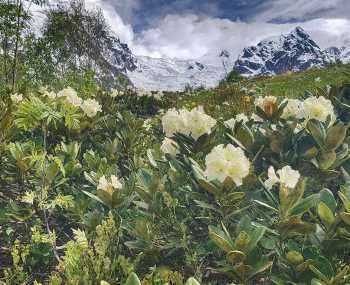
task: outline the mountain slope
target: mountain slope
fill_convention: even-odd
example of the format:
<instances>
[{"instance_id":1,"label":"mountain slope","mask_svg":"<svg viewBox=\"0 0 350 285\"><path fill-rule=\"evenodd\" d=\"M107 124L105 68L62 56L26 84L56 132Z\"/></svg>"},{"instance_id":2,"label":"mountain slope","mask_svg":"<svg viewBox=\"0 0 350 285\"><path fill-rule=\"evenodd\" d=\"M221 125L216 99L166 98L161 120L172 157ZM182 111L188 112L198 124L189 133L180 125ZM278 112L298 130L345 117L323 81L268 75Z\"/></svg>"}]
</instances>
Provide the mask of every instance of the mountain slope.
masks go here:
<instances>
[{"instance_id":1,"label":"mountain slope","mask_svg":"<svg viewBox=\"0 0 350 285\"><path fill-rule=\"evenodd\" d=\"M289 34L271 38L262 41L255 46L245 48L235 64L235 68L244 76L271 75L280 74L290 70L297 71L305 70L312 67L322 67L327 64L332 63L332 59L325 53L320 48L302 28L298 27Z\"/></svg>"},{"instance_id":2,"label":"mountain slope","mask_svg":"<svg viewBox=\"0 0 350 285\"><path fill-rule=\"evenodd\" d=\"M337 63L341 63L345 64L350 63L350 48L344 47L339 48L337 47L330 47L324 50L324 52L330 57L333 62Z\"/></svg>"},{"instance_id":3,"label":"mountain slope","mask_svg":"<svg viewBox=\"0 0 350 285\"><path fill-rule=\"evenodd\" d=\"M186 88L186 86L211 88L216 86L222 78L223 79L232 68L234 63L228 51L223 51L209 61L204 58L197 60L184 60L165 58L160 58L160 59L142 56L137 57L137 68L133 71L127 73L127 75L136 87L148 90L157 90L180 91Z\"/></svg>"}]
</instances>

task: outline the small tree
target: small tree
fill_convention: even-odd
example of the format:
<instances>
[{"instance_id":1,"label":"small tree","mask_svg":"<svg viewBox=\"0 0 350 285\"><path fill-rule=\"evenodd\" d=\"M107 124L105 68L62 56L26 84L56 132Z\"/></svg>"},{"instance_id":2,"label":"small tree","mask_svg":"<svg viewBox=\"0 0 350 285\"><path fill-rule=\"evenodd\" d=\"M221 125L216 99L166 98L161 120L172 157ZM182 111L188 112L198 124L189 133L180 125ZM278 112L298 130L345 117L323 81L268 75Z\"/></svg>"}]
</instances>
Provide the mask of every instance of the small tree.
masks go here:
<instances>
[{"instance_id":1,"label":"small tree","mask_svg":"<svg viewBox=\"0 0 350 285\"><path fill-rule=\"evenodd\" d=\"M24 56L25 52L25 43L27 36L31 33L26 33L31 17L29 10L31 4L42 5L44 4L44 0L35 0L31 1L23 0L0 0L0 39L2 52L0 61L1 65L1 77L0 82L5 86L8 91L13 92L16 90L16 85L19 75L18 73L21 65L24 63L26 57Z\"/></svg>"}]
</instances>

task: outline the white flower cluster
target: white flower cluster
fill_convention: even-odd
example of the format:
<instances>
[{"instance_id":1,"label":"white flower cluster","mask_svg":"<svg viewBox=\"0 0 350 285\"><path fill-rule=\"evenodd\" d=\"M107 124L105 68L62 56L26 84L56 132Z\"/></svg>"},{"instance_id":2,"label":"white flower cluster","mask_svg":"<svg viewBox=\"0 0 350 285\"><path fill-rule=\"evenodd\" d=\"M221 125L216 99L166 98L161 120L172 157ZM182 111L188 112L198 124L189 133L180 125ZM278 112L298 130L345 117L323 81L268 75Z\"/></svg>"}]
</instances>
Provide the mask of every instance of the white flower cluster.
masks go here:
<instances>
[{"instance_id":1,"label":"white flower cluster","mask_svg":"<svg viewBox=\"0 0 350 285\"><path fill-rule=\"evenodd\" d=\"M112 98L117 98L115 97L123 96L125 94L124 91L119 90L119 91L116 89L112 89L110 95Z\"/></svg>"},{"instance_id":2,"label":"white flower cluster","mask_svg":"<svg viewBox=\"0 0 350 285\"><path fill-rule=\"evenodd\" d=\"M14 93L16 94L12 94L10 97L12 102L16 104L20 103L23 99L23 95L21 94L20 94Z\"/></svg>"},{"instance_id":3,"label":"white flower cluster","mask_svg":"<svg viewBox=\"0 0 350 285\"><path fill-rule=\"evenodd\" d=\"M117 176L113 175L109 178L111 179L108 179L104 176L100 177L99 182L97 188L98 190L102 190L108 192L112 192L115 190L121 189L122 187L122 185L119 180Z\"/></svg>"},{"instance_id":4,"label":"white flower cluster","mask_svg":"<svg viewBox=\"0 0 350 285\"><path fill-rule=\"evenodd\" d=\"M322 96L318 97L312 96L303 101L303 105L304 115L306 120L314 119L318 120L322 122L326 122L327 118L330 117L332 122L333 121L334 121L336 117L334 110L334 108L330 100L327 99Z\"/></svg>"},{"instance_id":5,"label":"white flower cluster","mask_svg":"<svg viewBox=\"0 0 350 285\"><path fill-rule=\"evenodd\" d=\"M283 111L282 118L285 119L293 118L300 119L305 119L306 122L311 119L315 119L322 122L326 122L327 118L330 117L332 122L336 119L334 108L330 100L327 99L322 96L319 97L313 96L308 98L303 101L295 99L285 99L282 103L288 102ZM258 106L268 114L271 114L277 103L277 98L273 96L260 97L261 96L255 100L255 106Z\"/></svg>"},{"instance_id":6,"label":"white flower cluster","mask_svg":"<svg viewBox=\"0 0 350 285\"><path fill-rule=\"evenodd\" d=\"M80 107L83 112L90 118L92 118L96 116L98 112L102 112L102 106L94 99L90 99L84 100L78 96L76 91L72 88L68 87L58 92L57 95L53 92L49 92L47 89L43 88L41 89L41 93L45 96L46 96L52 99L57 98L55 97L60 98L64 97L66 102L71 105L76 107Z\"/></svg>"},{"instance_id":7,"label":"white flower cluster","mask_svg":"<svg viewBox=\"0 0 350 285\"><path fill-rule=\"evenodd\" d=\"M146 97L153 98L157 100L161 100L162 99L164 95L162 91L159 91L155 93L150 92L152 91L146 91L141 89L137 89L139 90L136 90L136 93L138 97Z\"/></svg>"},{"instance_id":8,"label":"white flower cluster","mask_svg":"<svg viewBox=\"0 0 350 285\"><path fill-rule=\"evenodd\" d=\"M242 185L242 181L249 173L250 167L250 163L248 159L245 155L242 149L229 144L228 146L220 145L216 146L205 158L206 166L205 174L208 180L212 181L217 180L223 183L228 177L238 186Z\"/></svg>"},{"instance_id":9,"label":"white flower cluster","mask_svg":"<svg viewBox=\"0 0 350 285\"><path fill-rule=\"evenodd\" d=\"M94 99L87 99L86 101L85 99L81 106L81 108L86 115L90 118L92 118L96 116L98 112L102 112L102 108L100 104Z\"/></svg>"},{"instance_id":10,"label":"white flower cluster","mask_svg":"<svg viewBox=\"0 0 350 285\"><path fill-rule=\"evenodd\" d=\"M69 87L66 88L58 92L57 95L58 98L63 97L65 97L65 101L70 104L76 107L80 107L83 101L77 94L77 93L73 88Z\"/></svg>"},{"instance_id":11,"label":"white flower cluster","mask_svg":"<svg viewBox=\"0 0 350 285\"><path fill-rule=\"evenodd\" d=\"M303 103L303 102L297 99L286 99L281 103L283 104L287 102L287 104L283 111L281 118L285 119L294 118L298 119L302 119L304 118Z\"/></svg>"},{"instance_id":12,"label":"white flower cluster","mask_svg":"<svg viewBox=\"0 0 350 285\"><path fill-rule=\"evenodd\" d=\"M206 114L205 113L203 107L200 106L190 111L183 109L178 111L174 109L169 109L166 113L162 118L162 123L163 129L167 137L172 137L176 133L184 134L188 136L190 135L196 140L201 136L205 134L210 134L213 128L216 124L216 120Z\"/></svg>"},{"instance_id":13,"label":"white flower cluster","mask_svg":"<svg viewBox=\"0 0 350 285\"><path fill-rule=\"evenodd\" d=\"M39 92L40 94L41 92L42 96L47 97L51 99L56 99L57 95L55 92L51 91L48 90L48 87L44 86L46 87L43 86L39 88Z\"/></svg>"},{"instance_id":14,"label":"white flower cluster","mask_svg":"<svg viewBox=\"0 0 350 285\"><path fill-rule=\"evenodd\" d=\"M259 96L254 102L255 106L260 108L261 109L266 113L271 115L275 108L277 103L277 98L274 96L264 96L266 97Z\"/></svg>"},{"instance_id":15,"label":"white flower cluster","mask_svg":"<svg viewBox=\"0 0 350 285\"><path fill-rule=\"evenodd\" d=\"M295 188L300 178L300 174L297 170L293 170L290 166L286 166L281 169L277 171L277 176L274 167L270 166L268 170L268 178L264 183L265 187L269 190L271 190L273 186L277 183L279 183L284 186L291 189Z\"/></svg>"}]
</instances>

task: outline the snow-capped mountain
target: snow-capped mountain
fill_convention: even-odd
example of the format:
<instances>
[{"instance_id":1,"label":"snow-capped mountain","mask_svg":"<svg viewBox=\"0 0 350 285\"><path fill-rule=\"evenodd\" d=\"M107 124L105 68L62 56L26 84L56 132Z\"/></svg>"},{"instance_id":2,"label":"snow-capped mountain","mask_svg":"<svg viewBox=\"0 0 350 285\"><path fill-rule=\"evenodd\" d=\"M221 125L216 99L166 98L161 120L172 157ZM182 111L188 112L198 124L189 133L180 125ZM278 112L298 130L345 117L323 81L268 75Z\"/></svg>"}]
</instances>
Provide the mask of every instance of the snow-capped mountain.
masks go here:
<instances>
[{"instance_id":1,"label":"snow-capped mountain","mask_svg":"<svg viewBox=\"0 0 350 285\"><path fill-rule=\"evenodd\" d=\"M327 54L330 59L335 63L344 63L342 64L350 63L350 48L344 47L339 48L337 47L330 47L326 49L325 48L324 53Z\"/></svg>"},{"instance_id":2,"label":"snow-capped mountain","mask_svg":"<svg viewBox=\"0 0 350 285\"><path fill-rule=\"evenodd\" d=\"M90 46L86 45L73 61L74 64L87 65L96 70L98 79L108 85L112 83L115 77L119 75L126 75L137 88L149 90L183 91L187 86L211 88L217 86L220 81L234 69L244 76L251 77L261 75L273 75L286 72L290 70L297 71L305 70L312 67L322 67L331 63L350 63L350 48L344 48L332 47L322 50L314 40L301 28L297 27L291 33L266 39L254 46L246 47L238 57L235 53L225 50L210 53L198 59L184 60L169 58L154 58L143 56L135 56L126 44L122 43L117 35L111 33L98 41L98 48L91 48L95 45L93 36ZM46 17L44 9L39 6L32 10L34 22L32 27L38 37L42 36ZM58 5L58 1L52 0L49 8L54 9ZM74 43L76 35L66 35L69 41ZM62 64L69 64L68 61Z\"/></svg>"},{"instance_id":3,"label":"snow-capped mountain","mask_svg":"<svg viewBox=\"0 0 350 285\"><path fill-rule=\"evenodd\" d=\"M64 37L65 46L61 49L52 50L52 57L57 66L58 70L73 67L90 68L96 70L96 79L102 81L108 85L112 84L115 77L120 75L124 76L129 71L136 69L136 59L127 44L123 43L115 33L106 26L98 24L97 20L98 14L89 13L85 6L81 7L77 3L73 3L50 0L46 7L42 7L34 4L27 7L32 15L31 22L28 29L38 38L43 37L55 39L52 35L53 31L59 31L61 40ZM64 15L65 21L63 25L59 26L59 22L53 25L56 22L49 19L54 19L55 15ZM68 52L69 57L62 59ZM80 27L88 27L83 29ZM54 43L50 45L56 46ZM69 27L67 29L67 22Z\"/></svg>"},{"instance_id":4,"label":"snow-capped mountain","mask_svg":"<svg viewBox=\"0 0 350 285\"><path fill-rule=\"evenodd\" d=\"M114 75L121 73L125 73L128 71L132 71L136 69L136 63L137 61L135 57L132 53L127 44L122 43L116 35L112 34L102 39L103 40L100 44L101 48L99 54L94 56L95 60L99 63L100 66L106 66L107 70L108 70Z\"/></svg>"},{"instance_id":5,"label":"snow-capped mountain","mask_svg":"<svg viewBox=\"0 0 350 285\"><path fill-rule=\"evenodd\" d=\"M224 78L233 68L234 61L228 51L222 51L215 56L209 56L196 60L183 60L167 58L154 58L142 56L137 57L137 68L133 71L127 73L127 75L136 87L147 90L156 90L179 91L184 90L186 86L211 88L217 86L220 80Z\"/></svg>"},{"instance_id":6,"label":"snow-capped mountain","mask_svg":"<svg viewBox=\"0 0 350 285\"><path fill-rule=\"evenodd\" d=\"M283 73L290 70L297 71L305 70L312 67L322 67L332 62L332 58L320 48L302 28L298 27L287 35L283 35L267 39L262 41L255 46L245 48L239 57L235 64L235 68L244 76L268 75L273 75Z\"/></svg>"},{"instance_id":7,"label":"snow-capped mountain","mask_svg":"<svg viewBox=\"0 0 350 285\"><path fill-rule=\"evenodd\" d=\"M202 86L209 88L214 87L231 71L235 68L242 76L251 77L262 75L274 75L283 73L289 71L300 71L312 68L320 68L332 63L350 63L350 48L341 47L343 48L332 47L322 50L316 42L300 27L296 27L292 32L284 35L268 38L258 43L257 45L244 48L241 54L236 58L230 52L225 50L214 54L208 54L197 60L181 60L166 58L157 59L146 57L137 57L137 67L134 71L126 73L136 87L148 90L166 90L177 91L182 90L187 86L199 87Z\"/></svg>"}]
</instances>

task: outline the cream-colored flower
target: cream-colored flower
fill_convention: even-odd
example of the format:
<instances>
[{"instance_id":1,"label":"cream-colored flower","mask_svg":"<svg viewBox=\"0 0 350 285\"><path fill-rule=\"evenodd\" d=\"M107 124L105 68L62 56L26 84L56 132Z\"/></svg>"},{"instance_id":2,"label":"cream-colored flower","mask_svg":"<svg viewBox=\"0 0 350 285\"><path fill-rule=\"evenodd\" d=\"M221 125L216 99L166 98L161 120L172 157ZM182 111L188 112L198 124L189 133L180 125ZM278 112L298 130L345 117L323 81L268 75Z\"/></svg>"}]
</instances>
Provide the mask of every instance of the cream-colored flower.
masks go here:
<instances>
[{"instance_id":1,"label":"cream-colored flower","mask_svg":"<svg viewBox=\"0 0 350 285\"><path fill-rule=\"evenodd\" d=\"M206 114L205 113L202 106L198 106L200 107L195 108L190 111L183 109L177 111L173 109L168 110L166 114L162 117L162 121L163 129L168 137L172 136L176 133L178 133L186 135L190 135L196 140L201 136L205 134L210 134L213 128L216 124L216 120Z\"/></svg>"},{"instance_id":2,"label":"cream-colored flower","mask_svg":"<svg viewBox=\"0 0 350 285\"><path fill-rule=\"evenodd\" d=\"M94 99L87 99L86 101L85 99L81 106L81 108L86 115L91 118L95 117L96 116L98 112L102 112L102 108L100 104Z\"/></svg>"},{"instance_id":3,"label":"cream-colored flower","mask_svg":"<svg viewBox=\"0 0 350 285\"><path fill-rule=\"evenodd\" d=\"M165 137L160 148L163 153L165 154L169 154L173 156L176 156L180 151L179 152L179 147L177 143L171 139Z\"/></svg>"},{"instance_id":4,"label":"cream-colored flower","mask_svg":"<svg viewBox=\"0 0 350 285\"><path fill-rule=\"evenodd\" d=\"M106 192L111 192L114 190L121 189L122 187L122 185L119 180L117 176L113 175L112 175L109 180L104 176L100 177L99 182L97 188L99 190L108 191Z\"/></svg>"},{"instance_id":5,"label":"cream-colored flower","mask_svg":"<svg viewBox=\"0 0 350 285\"><path fill-rule=\"evenodd\" d=\"M167 137L171 137L172 136L176 133L180 133L188 135L187 128L187 122L185 114L181 111L179 112L174 109L169 109L162 118L162 123L163 129Z\"/></svg>"},{"instance_id":6,"label":"cream-colored flower","mask_svg":"<svg viewBox=\"0 0 350 285\"><path fill-rule=\"evenodd\" d=\"M318 97L313 96L306 99L303 104L304 106L304 115L307 120L314 119L318 120L322 122L326 122L327 119L330 115L331 121L334 121L336 117L334 112L334 108L330 100L327 99L322 96Z\"/></svg>"},{"instance_id":7,"label":"cream-colored flower","mask_svg":"<svg viewBox=\"0 0 350 285\"><path fill-rule=\"evenodd\" d=\"M299 100L295 99L285 99L282 103L288 102L286 106L283 111L281 118L285 119L292 118L300 119L304 118L303 102Z\"/></svg>"},{"instance_id":8,"label":"cream-colored flower","mask_svg":"<svg viewBox=\"0 0 350 285\"><path fill-rule=\"evenodd\" d=\"M209 116L210 115L205 114L204 110L202 106L199 106L187 114L187 122L188 130L191 136L196 140L200 137L205 134L210 134L212 129L216 124L216 120Z\"/></svg>"},{"instance_id":9,"label":"cream-colored flower","mask_svg":"<svg viewBox=\"0 0 350 285\"><path fill-rule=\"evenodd\" d=\"M217 180L221 182L224 182L226 178L231 178L234 183L238 186L242 185L242 180L249 174L250 164L249 160L245 155L242 149L229 144L228 146L220 145L216 146L205 158L206 163L206 167L205 174L208 180L212 181Z\"/></svg>"},{"instance_id":10,"label":"cream-colored flower","mask_svg":"<svg viewBox=\"0 0 350 285\"><path fill-rule=\"evenodd\" d=\"M23 99L23 95L21 94L19 94L15 93L17 94L12 94L10 97L12 102L16 104L20 103Z\"/></svg>"},{"instance_id":11,"label":"cream-colored flower","mask_svg":"<svg viewBox=\"0 0 350 285\"><path fill-rule=\"evenodd\" d=\"M121 189L122 187L122 185L119 180L117 176L113 175L111 177L111 185L112 185L114 189Z\"/></svg>"},{"instance_id":12,"label":"cream-colored flower","mask_svg":"<svg viewBox=\"0 0 350 285\"><path fill-rule=\"evenodd\" d=\"M76 91L72 88L70 87L68 87L62 90L57 93L57 97L65 97L65 101L74 106L79 107L80 107L82 103L82 99L78 96Z\"/></svg>"},{"instance_id":13,"label":"cream-colored flower","mask_svg":"<svg viewBox=\"0 0 350 285\"><path fill-rule=\"evenodd\" d=\"M119 91L115 89L112 89L110 95L112 98L115 98L119 96Z\"/></svg>"},{"instance_id":14,"label":"cream-colored flower","mask_svg":"<svg viewBox=\"0 0 350 285\"><path fill-rule=\"evenodd\" d=\"M279 182L279 179L276 174L273 166L270 166L268 170L268 179L264 182L264 186L269 190L271 190L274 185Z\"/></svg>"},{"instance_id":15,"label":"cream-colored flower","mask_svg":"<svg viewBox=\"0 0 350 285\"><path fill-rule=\"evenodd\" d=\"M272 114L275 110L277 107L277 98L274 96L264 96L266 97L259 96L254 102L255 106L258 107L264 111L267 115L272 115Z\"/></svg>"},{"instance_id":16,"label":"cream-colored flower","mask_svg":"<svg viewBox=\"0 0 350 285\"><path fill-rule=\"evenodd\" d=\"M277 176L274 169L271 165L268 170L268 178L264 183L265 187L269 190L277 183L281 183L280 184L292 189L295 188L300 178L300 174L297 170L293 170L290 166L286 166L281 169L277 171Z\"/></svg>"},{"instance_id":17,"label":"cream-colored flower","mask_svg":"<svg viewBox=\"0 0 350 285\"><path fill-rule=\"evenodd\" d=\"M153 93L153 97L157 100L161 100L164 96L163 92L161 91L156 92L154 95Z\"/></svg>"}]
</instances>

